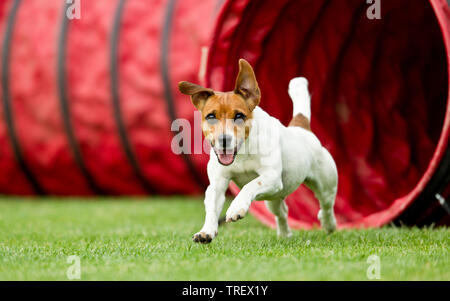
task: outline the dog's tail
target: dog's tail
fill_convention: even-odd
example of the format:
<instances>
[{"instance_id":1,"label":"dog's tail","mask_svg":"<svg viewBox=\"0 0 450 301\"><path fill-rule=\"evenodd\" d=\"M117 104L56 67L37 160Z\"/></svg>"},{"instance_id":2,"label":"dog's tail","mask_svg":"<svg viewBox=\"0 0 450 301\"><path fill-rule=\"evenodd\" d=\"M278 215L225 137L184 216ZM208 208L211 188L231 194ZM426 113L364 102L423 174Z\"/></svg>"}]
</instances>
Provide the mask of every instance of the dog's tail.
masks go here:
<instances>
[{"instance_id":1,"label":"dog's tail","mask_svg":"<svg viewBox=\"0 0 450 301\"><path fill-rule=\"evenodd\" d=\"M293 115L295 119L299 115L303 115L310 123L311 119L311 97L309 93L308 86L308 80L303 77L293 78L290 82L288 92L292 100L293 104Z\"/></svg>"}]
</instances>

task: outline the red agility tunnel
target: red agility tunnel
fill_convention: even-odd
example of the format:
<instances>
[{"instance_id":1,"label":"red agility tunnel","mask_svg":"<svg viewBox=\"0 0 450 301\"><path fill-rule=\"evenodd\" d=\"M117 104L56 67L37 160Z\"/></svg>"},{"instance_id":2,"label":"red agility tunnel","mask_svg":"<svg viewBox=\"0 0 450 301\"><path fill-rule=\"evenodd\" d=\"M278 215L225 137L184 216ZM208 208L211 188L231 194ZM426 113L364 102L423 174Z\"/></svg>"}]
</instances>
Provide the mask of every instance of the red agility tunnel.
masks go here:
<instances>
[{"instance_id":1,"label":"red agility tunnel","mask_svg":"<svg viewBox=\"0 0 450 301\"><path fill-rule=\"evenodd\" d=\"M373 6L362 0L257 0L236 0L226 2L217 23L209 55L207 82L210 87L219 90L232 90L237 72L238 58L246 58L254 67L262 92L261 106L287 125L292 117L292 105L287 92L288 83L293 77L304 76L309 79L312 98L312 129L335 158L339 172L338 194L335 209L339 225L343 227L378 227L392 222L412 225L449 224L449 204L445 197L450 198L450 149L449 145L450 123L449 63L450 59L450 10L445 0L401 0L381 1L381 19L368 18L376 13ZM317 225L318 203L309 190L302 187L286 200L290 209L290 225L295 228L311 228ZM274 227L274 218L260 201L252 206L252 213L265 223Z\"/></svg>"},{"instance_id":2,"label":"red agility tunnel","mask_svg":"<svg viewBox=\"0 0 450 301\"><path fill-rule=\"evenodd\" d=\"M182 80L198 81L202 48L207 44L222 0L107 0L81 1L80 19L74 18L78 8L63 1L17 0L2 0L0 4L1 89L0 94L0 194L15 194L89 195L94 194L197 194L203 192L208 180L201 167L207 163L207 156L175 155L170 148L173 135L169 128L175 118L193 119L192 105L184 96L177 93L177 83Z\"/></svg>"},{"instance_id":3,"label":"red agility tunnel","mask_svg":"<svg viewBox=\"0 0 450 301\"><path fill-rule=\"evenodd\" d=\"M337 161L340 179L336 211L341 227L379 226L392 222L419 225L434 223L449 224L445 197L450 198L450 154L448 145L450 118L449 92L450 10L444 0L399 0L381 1L381 19L369 19L366 12L371 5L362 0L228 0L215 20L223 0L107 0L81 1L81 19L68 19L67 12L72 6L64 1L2 0L0 6L0 194L90 195L95 194L202 194L206 186L206 155L175 155L171 149L173 134L170 129L173 119L185 118L193 125L193 106L185 97L177 92L177 83L182 80L198 82L202 47L211 44L206 79L210 86L219 90L230 90L235 82L238 58L246 58L254 65L263 94L262 107L287 124L291 118L292 106L286 90L291 77L304 76L310 80L313 115L312 128ZM291 225L296 228L310 228L317 224L318 203L307 189L301 188L288 199ZM266 224L273 225L273 219L262 203L255 203L251 211Z\"/></svg>"}]
</instances>

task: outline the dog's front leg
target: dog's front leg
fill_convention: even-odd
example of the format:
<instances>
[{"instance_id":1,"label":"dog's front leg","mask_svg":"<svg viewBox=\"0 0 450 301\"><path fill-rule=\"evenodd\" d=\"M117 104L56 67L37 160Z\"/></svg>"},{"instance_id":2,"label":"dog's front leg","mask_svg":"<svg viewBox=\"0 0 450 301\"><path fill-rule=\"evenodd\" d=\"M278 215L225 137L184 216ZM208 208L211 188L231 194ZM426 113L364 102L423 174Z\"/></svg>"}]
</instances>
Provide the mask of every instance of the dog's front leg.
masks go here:
<instances>
[{"instance_id":1,"label":"dog's front leg","mask_svg":"<svg viewBox=\"0 0 450 301\"><path fill-rule=\"evenodd\" d=\"M205 198L204 202L206 214L203 228L197 233L193 237L193 241L203 243L209 243L217 236L218 232L218 227L219 217L224 205L225 199L225 194L229 184L229 179L221 177L210 181L212 182L207 189L205 194Z\"/></svg>"},{"instance_id":2,"label":"dog's front leg","mask_svg":"<svg viewBox=\"0 0 450 301\"><path fill-rule=\"evenodd\" d=\"M281 177L281 171L274 170L270 169L259 174L261 175L244 186L240 192L234 200L227 211L226 216L226 222L234 222L242 218L246 215L253 200L257 198L262 195L269 194L273 195L279 193L283 188Z\"/></svg>"}]
</instances>

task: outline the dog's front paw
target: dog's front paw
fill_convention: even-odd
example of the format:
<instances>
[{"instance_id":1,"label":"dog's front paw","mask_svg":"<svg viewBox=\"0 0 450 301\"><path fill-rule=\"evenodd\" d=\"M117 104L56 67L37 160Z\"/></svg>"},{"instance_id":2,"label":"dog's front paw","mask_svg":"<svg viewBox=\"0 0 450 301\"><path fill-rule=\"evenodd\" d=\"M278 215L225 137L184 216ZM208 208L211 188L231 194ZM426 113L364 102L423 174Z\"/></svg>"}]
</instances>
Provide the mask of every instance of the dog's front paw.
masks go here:
<instances>
[{"instance_id":1,"label":"dog's front paw","mask_svg":"<svg viewBox=\"0 0 450 301\"><path fill-rule=\"evenodd\" d=\"M242 208L235 208L232 206L227 210L226 217L226 222L235 222L239 220L244 218L247 213L248 209Z\"/></svg>"},{"instance_id":2,"label":"dog's front paw","mask_svg":"<svg viewBox=\"0 0 450 301\"><path fill-rule=\"evenodd\" d=\"M200 243L207 244L211 243L214 238L217 234L218 233L208 233L204 231L202 231L193 235L192 240L196 243Z\"/></svg>"},{"instance_id":3,"label":"dog's front paw","mask_svg":"<svg viewBox=\"0 0 450 301\"><path fill-rule=\"evenodd\" d=\"M292 237L292 233L291 230L286 230L288 231L282 230L277 230L277 236L280 238L290 238Z\"/></svg>"},{"instance_id":4,"label":"dog's front paw","mask_svg":"<svg viewBox=\"0 0 450 301\"><path fill-rule=\"evenodd\" d=\"M333 213L328 214L324 214L322 210L320 210L318 214L318 219L320 220L322 228L329 234L330 234L336 230L337 225L335 217Z\"/></svg>"}]
</instances>

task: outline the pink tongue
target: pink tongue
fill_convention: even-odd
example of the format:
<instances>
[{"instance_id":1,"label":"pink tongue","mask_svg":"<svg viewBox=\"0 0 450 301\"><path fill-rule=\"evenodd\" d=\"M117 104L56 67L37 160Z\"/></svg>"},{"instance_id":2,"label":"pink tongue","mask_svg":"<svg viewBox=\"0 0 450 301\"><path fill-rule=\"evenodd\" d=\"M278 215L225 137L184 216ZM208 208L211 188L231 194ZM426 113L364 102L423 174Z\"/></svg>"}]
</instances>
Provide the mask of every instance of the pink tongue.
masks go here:
<instances>
[{"instance_id":1,"label":"pink tongue","mask_svg":"<svg viewBox=\"0 0 450 301\"><path fill-rule=\"evenodd\" d=\"M234 159L234 155L232 154L221 154L218 156L221 164L225 165L229 165L233 163Z\"/></svg>"}]
</instances>

